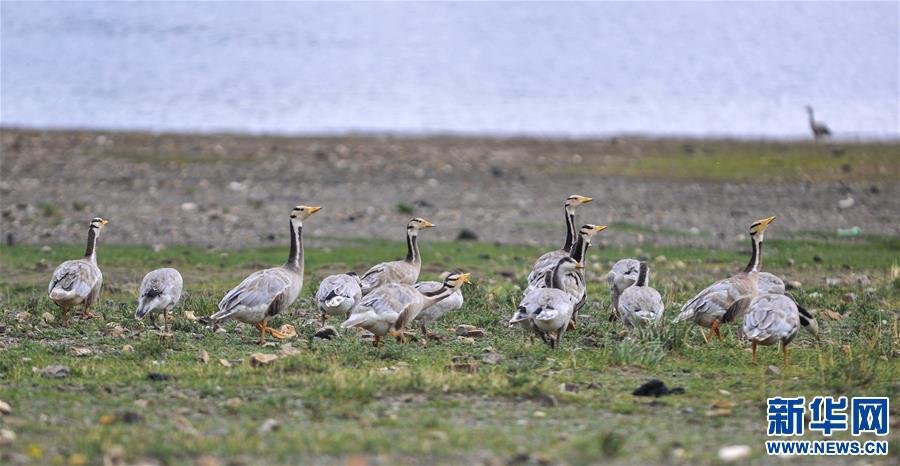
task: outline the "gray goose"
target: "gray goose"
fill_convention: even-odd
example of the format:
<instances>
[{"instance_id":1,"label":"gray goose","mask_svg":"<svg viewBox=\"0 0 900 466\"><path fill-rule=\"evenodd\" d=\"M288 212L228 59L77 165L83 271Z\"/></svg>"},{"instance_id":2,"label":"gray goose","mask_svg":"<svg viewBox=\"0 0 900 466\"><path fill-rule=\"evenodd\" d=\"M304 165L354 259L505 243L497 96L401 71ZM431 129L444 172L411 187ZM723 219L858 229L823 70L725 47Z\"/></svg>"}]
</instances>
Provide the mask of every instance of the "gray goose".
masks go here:
<instances>
[{"instance_id":1,"label":"gray goose","mask_svg":"<svg viewBox=\"0 0 900 466\"><path fill-rule=\"evenodd\" d=\"M136 319L141 320L147 313L154 317L161 311L163 315L164 329L168 333L168 319L167 315L178 303L182 294L183 282L182 275L174 268L162 268L151 271L143 278L140 289L138 306L135 312Z\"/></svg>"},{"instance_id":2,"label":"gray goose","mask_svg":"<svg viewBox=\"0 0 900 466\"><path fill-rule=\"evenodd\" d=\"M798 304L789 296L781 294L763 294L752 299L743 321L742 330L744 335L752 344L752 362L756 364L757 345L763 345L767 346L781 343L784 361L784 365L788 366L787 345L793 340L801 326L805 328L818 339L819 335L818 323L808 311Z\"/></svg>"},{"instance_id":3,"label":"gray goose","mask_svg":"<svg viewBox=\"0 0 900 466\"><path fill-rule=\"evenodd\" d=\"M831 132L829 128L823 123L815 120L814 115L813 108L808 105L805 107L808 114L809 124L811 130L813 134L815 140L823 139L830 136Z\"/></svg>"},{"instance_id":4,"label":"gray goose","mask_svg":"<svg viewBox=\"0 0 900 466\"><path fill-rule=\"evenodd\" d=\"M360 280L357 274L351 271L345 274L330 275L321 282L315 296L319 311L320 309L323 325L329 315L341 315L345 318L349 317L350 312L355 305L361 298L362 294L360 286Z\"/></svg>"},{"instance_id":5,"label":"gray goose","mask_svg":"<svg viewBox=\"0 0 900 466\"><path fill-rule=\"evenodd\" d=\"M564 334L572 321L578 300L565 290L565 276L584 266L571 257L566 256L558 260L557 264L549 274L545 274L546 287L533 289L522 301L513 317L509 322L510 326L518 325L537 334L553 348L559 348ZM552 338L549 334L555 334Z\"/></svg>"},{"instance_id":6,"label":"gray goose","mask_svg":"<svg viewBox=\"0 0 900 466\"><path fill-rule=\"evenodd\" d=\"M577 233L575 219L575 209L584 204L591 202L592 198L585 196L574 194L567 198L564 206L566 229L566 236L564 244L560 249L548 252L540 256L534 263L532 270L529 274L527 279L529 286L523 295L528 293L534 284L542 283L544 274L553 269L561 258L569 256L577 240Z\"/></svg>"},{"instance_id":7,"label":"gray goose","mask_svg":"<svg viewBox=\"0 0 900 466\"><path fill-rule=\"evenodd\" d=\"M265 344L266 332L279 339L284 339L286 335L268 326L269 319L287 309L299 295L302 288L304 271L304 252L302 240L302 221L322 208L300 205L292 210L290 217L290 231L291 237L289 257L284 265L254 272L224 296L218 306L219 311L211 316L212 321L220 321L231 318L255 326L260 332L259 341L261 345Z\"/></svg>"},{"instance_id":8,"label":"gray goose","mask_svg":"<svg viewBox=\"0 0 900 466\"><path fill-rule=\"evenodd\" d=\"M417 239L419 230L434 227L433 223L421 218L414 218L408 221L406 238L408 251L405 260L385 262L372 266L361 278L361 290L364 295L382 285L390 283L398 283L413 285L418 278L421 268L421 259Z\"/></svg>"},{"instance_id":9,"label":"gray goose","mask_svg":"<svg viewBox=\"0 0 900 466\"><path fill-rule=\"evenodd\" d=\"M681 311L674 321L675 323L687 320L693 320L696 324L710 329L709 336L705 337L708 343L714 334L722 341L722 337L719 328L720 321L726 322L743 317L751 301L758 293L758 277L761 260L761 248L766 228L776 218L772 216L755 222L750 227L749 231L752 247L751 256L748 264L743 271L726 279L716 282L705 289L682 307Z\"/></svg>"},{"instance_id":10,"label":"gray goose","mask_svg":"<svg viewBox=\"0 0 900 466\"><path fill-rule=\"evenodd\" d=\"M68 325L69 319L69 310L78 305L83 305L83 316L87 319L92 318L91 307L98 299L102 283L102 274L97 262L96 247L101 230L110 222L102 218L94 217L89 224L87 245L84 257L80 259L65 261L55 269L48 287L49 298L61 309L63 325Z\"/></svg>"},{"instance_id":11,"label":"gray goose","mask_svg":"<svg viewBox=\"0 0 900 466\"><path fill-rule=\"evenodd\" d=\"M341 324L342 328L360 327L375 335L374 345L378 348L382 337L388 334L397 337L399 341L405 342L405 337L402 331L409 323L413 322L421 311L437 303L451 295L465 283L468 283L470 274L466 273L454 273L445 278L440 289L429 292L418 291L414 286L400 283L389 283L375 289L364 297L353 309L348 319Z\"/></svg>"},{"instance_id":12,"label":"gray goose","mask_svg":"<svg viewBox=\"0 0 900 466\"><path fill-rule=\"evenodd\" d=\"M649 267L647 261L640 261L639 272L636 282L631 286L625 289L620 298L618 310L625 325L630 328L645 322L657 322L663 317L664 307L660 293L649 285Z\"/></svg>"}]
</instances>

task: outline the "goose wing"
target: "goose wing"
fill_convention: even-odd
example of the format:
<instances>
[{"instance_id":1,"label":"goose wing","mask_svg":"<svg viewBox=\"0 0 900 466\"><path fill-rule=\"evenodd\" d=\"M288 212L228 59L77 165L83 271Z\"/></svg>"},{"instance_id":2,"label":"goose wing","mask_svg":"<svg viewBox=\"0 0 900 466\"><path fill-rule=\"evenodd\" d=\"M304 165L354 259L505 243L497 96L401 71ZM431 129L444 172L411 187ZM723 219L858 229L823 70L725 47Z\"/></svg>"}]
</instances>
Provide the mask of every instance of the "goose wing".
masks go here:
<instances>
[{"instance_id":1,"label":"goose wing","mask_svg":"<svg viewBox=\"0 0 900 466\"><path fill-rule=\"evenodd\" d=\"M786 291L785 283L782 279L775 275L767 272L760 272L758 275L758 287L759 293L764 294L770 293L779 294L784 294Z\"/></svg>"},{"instance_id":2,"label":"goose wing","mask_svg":"<svg viewBox=\"0 0 900 466\"><path fill-rule=\"evenodd\" d=\"M243 308L270 308L274 305L277 307L285 304L287 292L291 285L291 277L282 268L274 268L255 272L226 294L219 303L219 311L213 315L212 319L225 319L232 316Z\"/></svg>"},{"instance_id":3,"label":"goose wing","mask_svg":"<svg viewBox=\"0 0 900 466\"><path fill-rule=\"evenodd\" d=\"M714 316L723 315L734 300L729 298L733 294L732 285L729 278L714 283L702 291L682 307L680 312L674 322L679 322L691 319L695 320L702 316Z\"/></svg>"},{"instance_id":4,"label":"goose wing","mask_svg":"<svg viewBox=\"0 0 900 466\"><path fill-rule=\"evenodd\" d=\"M361 289L366 293L382 285L390 283L401 283L410 285L414 284L418 277L420 268L415 264L410 263L403 261L392 261L378 264L367 271L361 278Z\"/></svg>"},{"instance_id":5,"label":"goose wing","mask_svg":"<svg viewBox=\"0 0 900 466\"><path fill-rule=\"evenodd\" d=\"M568 253L562 250L555 250L544 254L538 258L528 276L527 281L529 288L541 288L545 273L552 270L559 261L561 259L569 255Z\"/></svg>"},{"instance_id":6,"label":"goose wing","mask_svg":"<svg viewBox=\"0 0 900 466\"><path fill-rule=\"evenodd\" d=\"M100 283L102 279L102 275L98 267L84 260L75 260L71 261L66 261L56 268L48 287L48 293L54 294L54 290L62 293L86 299L91 295L93 291Z\"/></svg>"},{"instance_id":7,"label":"goose wing","mask_svg":"<svg viewBox=\"0 0 900 466\"><path fill-rule=\"evenodd\" d=\"M360 293L360 289L359 282L354 278L346 274L339 274L326 277L321 283L316 294L316 301L320 303L337 296L341 296L347 298L356 298Z\"/></svg>"},{"instance_id":8,"label":"goose wing","mask_svg":"<svg viewBox=\"0 0 900 466\"><path fill-rule=\"evenodd\" d=\"M775 342L771 340L789 340L796 334L800 326L799 313L795 302L786 296L777 294L763 294L753 299L745 316L742 327L743 333L748 339L759 342Z\"/></svg>"},{"instance_id":9,"label":"goose wing","mask_svg":"<svg viewBox=\"0 0 900 466\"><path fill-rule=\"evenodd\" d=\"M179 299L182 291L183 281L181 274L177 270L170 268L164 268L152 271L146 275L142 281L140 292L140 296L150 298L158 296L166 296L175 302Z\"/></svg>"}]
</instances>

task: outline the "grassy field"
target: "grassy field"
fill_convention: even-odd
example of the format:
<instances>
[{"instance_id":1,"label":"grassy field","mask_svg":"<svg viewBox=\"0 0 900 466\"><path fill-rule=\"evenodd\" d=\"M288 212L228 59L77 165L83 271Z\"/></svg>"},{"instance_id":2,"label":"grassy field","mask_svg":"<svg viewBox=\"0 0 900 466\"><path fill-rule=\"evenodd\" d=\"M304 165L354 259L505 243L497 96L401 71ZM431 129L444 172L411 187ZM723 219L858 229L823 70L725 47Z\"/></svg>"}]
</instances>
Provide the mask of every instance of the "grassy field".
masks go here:
<instances>
[{"instance_id":1,"label":"grassy field","mask_svg":"<svg viewBox=\"0 0 900 466\"><path fill-rule=\"evenodd\" d=\"M700 330L685 324L624 338L621 325L608 323L605 273L614 259L647 253L652 259L651 283L665 295L668 322L684 301L712 281L741 268L746 263L746 244L727 250L671 248L591 251L589 302L578 325L558 352L528 340L517 330L506 327L531 262L541 251L534 248L471 243L423 242L424 278L434 279L445 268L473 271L474 284L465 288L466 306L431 329L446 335L441 342L398 344L391 340L378 350L348 331L331 340L314 339L312 294L324 275L348 269L363 270L372 263L402 255L401 243L373 241L342 242L340 248L319 237L307 242L307 283L295 307L301 316L283 315L273 324L294 323L299 336L286 341L299 351L262 368L250 364L252 352L277 353L280 347L258 347L256 330L229 322L222 334L184 317L184 310L203 317L212 313L220 295L253 270L283 261L285 247L227 251L172 247L155 253L150 247L101 245L99 255L106 282L96 318L60 328L58 311L46 296L46 284L55 264L81 254L78 246L0 247L0 397L13 411L0 417L0 428L15 432L15 440L0 440L0 464L99 464L108 461L190 464L198 460L243 463L429 464L434 463L540 464L641 463L715 464L722 445L749 445L752 463L765 463L765 397L781 395L897 395L900 390L900 290L899 239L870 237L841 240L777 241L773 233L765 244L765 269L803 283L795 296L818 315L824 338L819 346L804 332L791 345L791 366L776 372L767 367L781 367L781 351L763 347L759 365L751 364L748 345L736 339L733 326L725 329L726 342L704 345ZM172 335L160 334L132 317L142 274L161 265L179 268L185 277L187 294L175 320ZM656 399L635 397L630 392L653 377L686 393ZM896 434L900 403L892 403L891 457L865 459L869 464L896 464L900 443ZM72 373L66 378L45 378L34 370L53 364L68 364ZM460 323L485 328L485 338L457 338L450 332ZM824 320L823 309L841 313L842 320ZM849 284L826 287L826 278L839 278ZM56 316L56 322L42 322L44 312ZM199 351L207 351L210 362L198 361ZM870 283L857 286L862 274Z\"/></svg>"}]
</instances>

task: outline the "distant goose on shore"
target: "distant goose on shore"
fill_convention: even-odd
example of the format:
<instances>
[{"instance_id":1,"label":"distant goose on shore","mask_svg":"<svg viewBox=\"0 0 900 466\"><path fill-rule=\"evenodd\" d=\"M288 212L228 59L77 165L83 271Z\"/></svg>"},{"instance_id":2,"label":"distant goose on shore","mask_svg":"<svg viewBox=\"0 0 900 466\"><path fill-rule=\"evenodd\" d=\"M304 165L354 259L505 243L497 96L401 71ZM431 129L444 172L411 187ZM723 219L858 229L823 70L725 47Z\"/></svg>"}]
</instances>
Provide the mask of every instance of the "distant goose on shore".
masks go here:
<instances>
[{"instance_id":1,"label":"distant goose on shore","mask_svg":"<svg viewBox=\"0 0 900 466\"><path fill-rule=\"evenodd\" d=\"M408 222L406 238L408 251L405 260L385 262L376 265L369 269L361 278L361 290L364 295L378 287L390 283L398 283L412 285L416 283L421 269L421 259L417 239L419 230L434 227L433 223L421 218L413 218Z\"/></svg>"},{"instance_id":2,"label":"distant goose on shore","mask_svg":"<svg viewBox=\"0 0 900 466\"><path fill-rule=\"evenodd\" d=\"M244 323L254 325L260 332L259 338L260 345L264 345L266 332L279 339L285 339L286 335L268 326L269 319L289 308L299 295L303 285L304 267L304 252L302 240L303 220L321 209L321 207L300 205L293 208L290 217L290 231L291 237L289 257L284 265L254 272L226 294L218 304L219 311L211 316L212 321L218 321L233 318Z\"/></svg>"},{"instance_id":3,"label":"distant goose on shore","mask_svg":"<svg viewBox=\"0 0 900 466\"><path fill-rule=\"evenodd\" d=\"M814 117L814 112L812 107L807 105L806 108L808 115L810 128L813 133L813 135L816 140L831 136L831 132L829 128L822 122L817 122Z\"/></svg>"},{"instance_id":4,"label":"distant goose on shore","mask_svg":"<svg viewBox=\"0 0 900 466\"><path fill-rule=\"evenodd\" d=\"M178 303L182 294L183 282L182 276L175 268L161 268L149 272L142 280L139 297L139 303L134 316L141 321L146 314L151 314L151 319L155 322L156 318L160 311L163 315L164 329L168 333L168 311L172 310Z\"/></svg>"},{"instance_id":5,"label":"distant goose on shore","mask_svg":"<svg viewBox=\"0 0 900 466\"><path fill-rule=\"evenodd\" d=\"M63 325L68 325L69 313L70 309L80 304L83 305L83 314L86 319L93 317L90 308L98 299L102 283L102 274L98 266L96 253L97 239L108 220L97 217L92 219L89 226L86 251L83 259L65 261L55 269L48 290L50 299L56 303L62 311L62 319Z\"/></svg>"}]
</instances>

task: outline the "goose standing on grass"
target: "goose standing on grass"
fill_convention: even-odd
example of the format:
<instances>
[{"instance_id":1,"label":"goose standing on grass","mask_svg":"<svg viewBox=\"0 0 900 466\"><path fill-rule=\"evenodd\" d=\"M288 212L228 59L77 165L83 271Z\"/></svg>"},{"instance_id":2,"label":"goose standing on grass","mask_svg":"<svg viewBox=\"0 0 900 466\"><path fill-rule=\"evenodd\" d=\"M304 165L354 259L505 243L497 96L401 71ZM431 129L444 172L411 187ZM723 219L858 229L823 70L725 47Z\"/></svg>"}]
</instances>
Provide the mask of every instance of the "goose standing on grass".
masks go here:
<instances>
[{"instance_id":1,"label":"goose standing on grass","mask_svg":"<svg viewBox=\"0 0 900 466\"><path fill-rule=\"evenodd\" d=\"M405 337L402 330L410 323L414 321L420 312L450 296L464 284L468 283L470 274L466 273L452 273L444 279L441 287L437 290L429 292L421 292L411 285L399 283L389 283L375 289L364 297L353 310L349 318L341 324L342 328L360 327L375 335L374 344L378 348L382 337L388 334L396 337L400 342L405 343Z\"/></svg>"},{"instance_id":2,"label":"goose standing on grass","mask_svg":"<svg viewBox=\"0 0 900 466\"><path fill-rule=\"evenodd\" d=\"M417 239L419 230L436 226L428 221L421 218L412 218L407 225L407 257L403 260L380 263L369 269L361 278L361 289L363 294L367 294L376 288L387 283L398 283L413 285L418 278L421 268L421 259Z\"/></svg>"},{"instance_id":3,"label":"goose standing on grass","mask_svg":"<svg viewBox=\"0 0 900 466\"><path fill-rule=\"evenodd\" d=\"M813 134L815 140L822 139L831 136L831 131L824 123L816 121L814 115L813 108L808 105L805 107L808 114L809 124L811 130Z\"/></svg>"},{"instance_id":4,"label":"goose standing on grass","mask_svg":"<svg viewBox=\"0 0 900 466\"><path fill-rule=\"evenodd\" d=\"M519 325L536 333L553 348L559 348L564 334L572 320L578 300L566 291L564 281L565 275L584 266L571 257L565 256L559 260L550 273L545 275L547 287L534 289L523 299L516 313L510 321L510 326Z\"/></svg>"},{"instance_id":5,"label":"goose standing on grass","mask_svg":"<svg viewBox=\"0 0 900 466\"><path fill-rule=\"evenodd\" d=\"M618 317L620 297L625 290L636 282L638 278L640 267L640 263L637 259L628 258L617 261L607 275L607 282L611 296L611 308L610 321L615 321Z\"/></svg>"},{"instance_id":6,"label":"goose standing on grass","mask_svg":"<svg viewBox=\"0 0 900 466\"><path fill-rule=\"evenodd\" d=\"M752 298L758 294L758 278L762 255L761 248L766 228L776 218L772 216L755 222L750 226L749 232L752 245L751 256L748 264L743 271L726 279L721 280L706 288L682 307L681 311L674 321L675 323L687 320L692 320L699 325L710 329L709 336L705 338L708 343L714 334L722 341L719 325L728 311L729 321L738 318L742 318L748 307Z\"/></svg>"},{"instance_id":7,"label":"goose standing on grass","mask_svg":"<svg viewBox=\"0 0 900 466\"><path fill-rule=\"evenodd\" d=\"M461 288L457 290L442 300L424 309L420 312L416 319L419 324L424 339L430 336L427 330L427 326L433 323L448 313L461 308L465 304ZM428 293L437 291L443 286L443 282L433 281L418 282L414 285L417 290L423 293ZM446 272L441 276L442 280L449 276L451 272Z\"/></svg>"},{"instance_id":8,"label":"goose standing on grass","mask_svg":"<svg viewBox=\"0 0 900 466\"><path fill-rule=\"evenodd\" d=\"M165 332L168 332L168 311L172 310L178 303L182 294L183 282L182 275L174 268L161 268L150 272L143 278L140 289L139 302L135 314L135 319L142 320L145 315L152 313L151 317L154 321L154 325L158 328L155 322L157 313L162 312Z\"/></svg>"},{"instance_id":9,"label":"goose standing on grass","mask_svg":"<svg viewBox=\"0 0 900 466\"><path fill-rule=\"evenodd\" d=\"M564 205L565 210L566 236L563 248L548 252L539 257L533 266L533 270L529 273L528 280L529 288L523 294L527 294L531 287L531 283L539 283L543 282L543 275L554 268L560 259L570 255L571 251L577 240L577 233L575 219L575 209L581 205L591 202L592 198L575 194L568 197Z\"/></svg>"},{"instance_id":10,"label":"goose standing on grass","mask_svg":"<svg viewBox=\"0 0 900 466\"><path fill-rule=\"evenodd\" d=\"M743 334L752 344L752 362L756 364L756 353L758 345L768 346L781 343L783 353L784 365L788 366L787 345L794 339L801 325L818 339L819 335L818 323L808 311L794 301L791 297L781 294L764 294L754 298L750 304L742 325Z\"/></svg>"},{"instance_id":11,"label":"goose standing on grass","mask_svg":"<svg viewBox=\"0 0 900 466\"><path fill-rule=\"evenodd\" d=\"M619 300L619 312L625 325L629 327L633 327L646 322L658 322L662 317L665 310L660 292L649 286L649 267L647 261L641 261L639 265L639 272L636 282L631 286L625 289Z\"/></svg>"},{"instance_id":12,"label":"goose standing on grass","mask_svg":"<svg viewBox=\"0 0 900 466\"><path fill-rule=\"evenodd\" d=\"M354 272L347 273L328 276L321 282L316 294L316 300L318 308L321 312L323 326L329 315L339 315L345 318L349 317L351 310L361 298L362 295L359 276Z\"/></svg>"},{"instance_id":13,"label":"goose standing on grass","mask_svg":"<svg viewBox=\"0 0 900 466\"><path fill-rule=\"evenodd\" d=\"M304 271L304 252L302 240L302 221L322 208L300 205L293 208L290 217L290 231L291 237L289 257L285 265L255 272L226 294L218 304L219 311L210 317L214 322L232 318L245 323L254 325L260 331L260 344L264 346L266 332L279 339L287 338L284 334L268 326L268 320L288 308L298 296L302 288Z\"/></svg>"},{"instance_id":14,"label":"goose standing on grass","mask_svg":"<svg viewBox=\"0 0 900 466\"><path fill-rule=\"evenodd\" d=\"M86 250L83 258L64 262L56 268L50 281L48 291L50 299L59 306L62 312L62 319L63 325L68 325L70 309L78 305L83 305L83 315L85 319L93 318L90 308L98 300L102 282L102 273L98 266L96 252L97 240L101 231L109 222L103 218L97 217L91 220L88 230L88 237Z\"/></svg>"}]
</instances>

